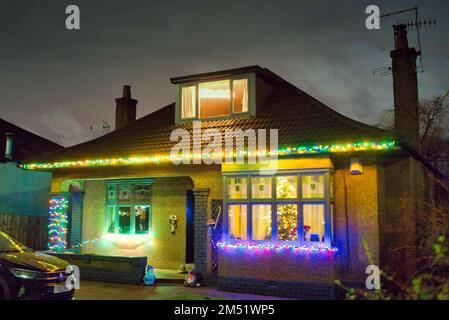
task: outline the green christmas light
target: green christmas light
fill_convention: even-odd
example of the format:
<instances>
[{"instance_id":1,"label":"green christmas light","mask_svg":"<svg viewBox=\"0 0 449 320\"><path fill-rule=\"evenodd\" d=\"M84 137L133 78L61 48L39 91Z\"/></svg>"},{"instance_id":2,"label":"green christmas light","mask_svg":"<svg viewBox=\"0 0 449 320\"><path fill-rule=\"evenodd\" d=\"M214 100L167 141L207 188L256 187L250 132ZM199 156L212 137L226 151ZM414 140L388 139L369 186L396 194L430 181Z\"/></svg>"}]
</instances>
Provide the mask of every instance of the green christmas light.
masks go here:
<instances>
[{"instance_id":1,"label":"green christmas light","mask_svg":"<svg viewBox=\"0 0 449 320\"><path fill-rule=\"evenodd\" d=\"M49 202L49 215L48 234L49 236L48 249L52 251L61 251L65 250L67 245L66 238L67 234L68 218L67 214L68 202L64 197L53 197Z\"/></svg>"},{"instance_id":2,"label":"green christmas light","mask_svg":"<svg viewBox=\"0 0 449 320\"><path fill-rule=\"evenodd\" d=\"M224 157L228 154L222 153L220 154L191 154L187 156L155 155L148 156L126 157L102 159L93 159L56 162L38 163L31 163L21 164L20 167L30 170L87 167L117 166L126 165L157 164L186 159L191 160L197 158L205 159L210 158ZM396 148L396 141L387 141L383 142L369 142L325 145L301 146L290 148L284 148L278 149L274 155L281 156L289 156L311 154L324 154L348 152L367 151L376 151L391 150ZM234 159L238 155L250 155L246 150L238 153L233 154ZM264 152L256 154L267 156L267 155L274 156L269 152Z\"/></svg>"}]
</instances>

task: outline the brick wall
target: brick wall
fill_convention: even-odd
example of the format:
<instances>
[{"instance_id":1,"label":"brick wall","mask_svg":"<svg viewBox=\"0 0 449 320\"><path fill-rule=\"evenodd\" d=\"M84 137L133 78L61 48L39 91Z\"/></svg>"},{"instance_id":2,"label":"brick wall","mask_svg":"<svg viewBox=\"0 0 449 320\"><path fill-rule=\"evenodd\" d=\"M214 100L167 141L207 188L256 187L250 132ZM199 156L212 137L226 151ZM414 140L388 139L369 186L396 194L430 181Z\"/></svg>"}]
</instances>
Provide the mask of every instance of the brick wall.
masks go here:
<instances>
[{"instance_id":1,"label":"brick wall","mask_svg":"<svg viewBox=\"0 0 449 320\"><path fill-rule=\"evenodd\" d=\"M194 255L194 259L195 267L200 273L205 274L207 271L207 211L207 205L209 190L207 189L198 189L194 191Z\"/></svg>"},{"instance_id":2,"label":"brick wall","mask_svg":"<svg viewBox=\"0 0 449 320\"><path fill-rule=\"evenodd\" d=\"M71 264L78 267L80 271L81 286L83 280L98 281L135 284L142 284L145 273L147 262L147 257L119 257L103 256L84 254L58 254L60 253L54 255L65 260Z\"/></svg>"},{"instance_id":3,"label":"brick wall","mask_svg":"<svg viewBox=\"0 0 449 320\"><path fill-rule=\"evenodd\" d=\"M275 281L262 280L254 278L224 277L220 277L218 280L218 287L220 290L243 293L256 294L262 295L284 297L302 299L325 300L335 299L337 295L337 291L335 286L328 284L310 282L304 283L299 282Z\"/></svg>"},{"instance_id":4,"label":"brick wall","mask_svg":"<svg viewBox=\"0 0 449 320\"><path fill-rule=\"evenodd\" d=\"M73 193L71 198L72 204L71 227L71 237L70 242L71 246L75 246L81 243L82 239L82 215L83 201L84 193L80 192L75 192L77 193ZM73 251L79 251L78 247Z\"/></svg>"}]
</instances>

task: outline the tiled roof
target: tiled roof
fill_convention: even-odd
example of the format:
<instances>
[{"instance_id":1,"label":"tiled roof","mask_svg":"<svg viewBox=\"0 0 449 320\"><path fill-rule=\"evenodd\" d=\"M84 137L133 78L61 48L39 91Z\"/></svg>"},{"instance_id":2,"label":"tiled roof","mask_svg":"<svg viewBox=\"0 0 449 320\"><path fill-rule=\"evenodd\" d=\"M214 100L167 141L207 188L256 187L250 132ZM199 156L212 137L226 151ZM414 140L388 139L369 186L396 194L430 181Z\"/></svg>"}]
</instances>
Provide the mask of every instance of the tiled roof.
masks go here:
<instances>
[{"instance_id":1,"label":"tiled roof","mask_svg":"<svg viewBox=\"0 0 449 320\"><path fill-rule=\"evenodd\" d=\"M39 154L46 153L60 149L64 148L63 147L55 143L40 136L23 129L13 124L2 119L0 119L0 160L6 160L4 157L6 145L5 141L6 133L13 133L12 158L13 161L20 161Z\"/></svg>"},{"instance_id":2,"label":"tiled roof","mask_svg":"<svg viewBox=\"0 0 449 320\"><path fill-rule=\"evenodd\" d=\"M246 129L279 129L279 147L294 147L304 145L313 145L343 143L357 143L367 141L382 141L393 138L392 134L388 132L350 119L336 112L284 80L276 78L273 91L263 106L258 106L256 117L235 118L216 121L202 121L202 129L216 128L223 132L227 129L237 128ZM192 124L175 124L175 105L171 104L136 121L124 128L90 141L54 152L27 159L26 163L38 162L43 163L95 159L143 156L168 153L175 143L170 141L170 133L177 128L192 129Z\"/></svg>"}]
</instances>

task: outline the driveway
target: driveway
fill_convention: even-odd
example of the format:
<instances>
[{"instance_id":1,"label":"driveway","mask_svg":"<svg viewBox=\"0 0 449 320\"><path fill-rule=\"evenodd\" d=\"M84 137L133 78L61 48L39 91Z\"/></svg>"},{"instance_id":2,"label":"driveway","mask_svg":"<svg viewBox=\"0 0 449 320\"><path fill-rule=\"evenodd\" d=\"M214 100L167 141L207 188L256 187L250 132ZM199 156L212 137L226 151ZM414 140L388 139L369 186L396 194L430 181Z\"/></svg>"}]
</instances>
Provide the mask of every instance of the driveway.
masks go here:
<instances>
[{"instance_id":1,"label":"driveway","mask_svg":"<svg viewBox=\"0 0 449 320\"><path fill-rule=\"evenodd\" d=\"M281 298L247 294L243 294L220 291L212 287L191 288L180 285L161 285L151 286L107 283L87 281L82 280L79 288L76 292L75 298L79 300L282 300Z\"/></svg>"}]
</instances>

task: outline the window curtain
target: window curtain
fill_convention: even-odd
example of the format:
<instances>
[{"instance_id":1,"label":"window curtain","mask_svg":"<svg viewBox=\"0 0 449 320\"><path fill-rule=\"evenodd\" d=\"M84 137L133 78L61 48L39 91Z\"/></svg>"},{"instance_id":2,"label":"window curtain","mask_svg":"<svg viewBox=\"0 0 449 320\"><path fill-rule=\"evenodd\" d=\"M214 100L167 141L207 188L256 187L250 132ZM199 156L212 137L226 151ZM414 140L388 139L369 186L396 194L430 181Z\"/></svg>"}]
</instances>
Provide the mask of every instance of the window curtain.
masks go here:
<instances>
[{"instance_id":1,"label":"window curtain","mask_svg":"<svg viewBox=\"0 0 449 320\"><path fill-rule=\"evenodd\" d=\"M196 87L194 86L190 86L188 87L183 87L182 90L182 118L191 118L195 117L196 95Z\"/></svg>"},{"instance_id":2,"label":"window curtain","mask_svg":"<svg viewBox=\"0 0 449 320\"><path fill-rule=\"evenodd\" d=\"M324 219L324 205L303 205L304 229L304 236L306 241L311 242L324 242L324 232L325 228Z\"/></svg>"},{"instance_id":3,"label":"window curtain","mask_svg":"<svg viewBox=\"0 0 449 320\"><path fill-rule=\"evenodd\" d=\"M231 239L236 239L247 240L247 205L233 205L229 207L228 220L229 228L229 232Z\"/></svg>"}]
</instances>

